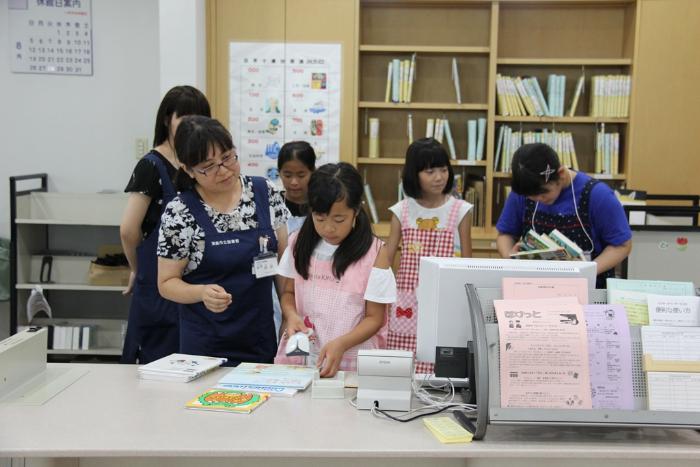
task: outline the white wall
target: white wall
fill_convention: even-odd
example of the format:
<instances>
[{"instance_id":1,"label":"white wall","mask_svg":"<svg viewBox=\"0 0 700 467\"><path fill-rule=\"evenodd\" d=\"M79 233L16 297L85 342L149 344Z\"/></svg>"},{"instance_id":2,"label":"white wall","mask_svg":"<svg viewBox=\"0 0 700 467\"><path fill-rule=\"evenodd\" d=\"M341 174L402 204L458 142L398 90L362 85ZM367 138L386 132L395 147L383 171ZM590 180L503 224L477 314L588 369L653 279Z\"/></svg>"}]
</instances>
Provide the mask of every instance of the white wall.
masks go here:
<instances>
[{"instance_id":1,"label":"white wall","mask_svg":"<svg viewBox=\"0 0 700 467\"><path fill-rule=\"evenodd\" d=\"M204 90L205 76L205 25L204 0L92 0L94 75L89 77L19 74L10 71L7 0L0 0L0 237L9 237L9 176L41 172L49 174L49 191L74 192L96 192L102 190L123 190L136 162L135 138L146 138L152 143L155 114L162 95L173 85L190 84ZM7 326L7 320L0 312L0 337Z\"/></svg>"},{"instance_id":2,"label":"white wall","mask_svg":"<svg viewBox=\"0 0 700 467\"><path fill-rule=\"evenodd\" d=\"M0 0L0 236L9 237L9 176L46 171L49 176L49 190L67 192L93 192L103 190L123 190L136 161L135 139L146 137L152 143L155 112L164 92L175 84L191 84L203 89L205 80L204 0L92 0L94 75L89 77L19 74L10 72L7 0Z\"/></svg>"},{"instance_id":3,"label":"white wall","mask_svg":"<svg viewBox=\"0 0 700 467\"><path fill-rule=\"evenodd\" d=\"M189 84L194 86L206 93L205 85L206 81L206 48L205 25L205 9L204 0L159 0L160 32L160 89L163 94L172 87L178 85Z\"/></svg>"}]
</instances>

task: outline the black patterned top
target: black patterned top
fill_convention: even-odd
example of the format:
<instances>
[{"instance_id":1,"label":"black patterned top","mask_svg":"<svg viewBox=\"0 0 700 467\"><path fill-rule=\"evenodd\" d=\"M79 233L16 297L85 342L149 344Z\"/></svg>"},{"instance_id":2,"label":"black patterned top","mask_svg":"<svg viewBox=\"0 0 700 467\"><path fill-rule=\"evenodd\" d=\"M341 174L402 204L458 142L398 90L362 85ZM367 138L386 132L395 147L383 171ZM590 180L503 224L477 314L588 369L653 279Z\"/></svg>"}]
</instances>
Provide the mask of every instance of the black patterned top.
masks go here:
<instances>
[{"instance_id":1,"label":"black patterned top","mask_svg":"<svg viewBox=\"0 0 700 467\"><path fill-rule=\"evenodd\" d=\"M161 257L178 260L188 258L189 262L183 273L188 274L196 269L202 261L205 244L204 240L205 232L197 223L182 199L178 196L168 203L162 216L158 242L157 255ZM221 213L215 210L200 199L207 213L212 220L216 229L220 232L246 230L257 227L258 221L253 189L252 178L247 176L241 176L243 190L239 204L235 209L228 213ZM285 225L290 215L283 198L281 190L267 179L268 192L270 205L270 217L273 230Z\"/></svg>"}]
</instances>

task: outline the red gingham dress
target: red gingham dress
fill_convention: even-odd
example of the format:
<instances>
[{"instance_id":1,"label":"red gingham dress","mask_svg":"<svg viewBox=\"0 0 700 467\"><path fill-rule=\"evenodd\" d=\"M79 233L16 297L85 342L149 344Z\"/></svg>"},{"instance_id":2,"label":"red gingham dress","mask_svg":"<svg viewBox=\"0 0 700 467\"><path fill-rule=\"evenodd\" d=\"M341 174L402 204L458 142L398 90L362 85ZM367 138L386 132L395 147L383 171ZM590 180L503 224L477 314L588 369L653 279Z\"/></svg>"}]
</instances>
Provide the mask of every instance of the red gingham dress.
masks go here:
<instances>
[{"instance_id":1,"label":"red gingham dress","mask_svg":"<svg viewBox=\"0 0 700 467\"><path fill-rule=\"evenodd\" d=\"M449 213L446 229L422 230L410 224L408 209L408 198L402 202L401 215L401 233L402 237L400 262L397 274L397 302L391 307L388 326L388 348L416 352L417 310L416 288L418 283L419 262L421 257L453 257L455 253L454 237L458 222L457 218L462 201L456 199ZM416 361L416 373L423 373L432 374L435 366L430 362Z\"/></svg>"}]
</instances>

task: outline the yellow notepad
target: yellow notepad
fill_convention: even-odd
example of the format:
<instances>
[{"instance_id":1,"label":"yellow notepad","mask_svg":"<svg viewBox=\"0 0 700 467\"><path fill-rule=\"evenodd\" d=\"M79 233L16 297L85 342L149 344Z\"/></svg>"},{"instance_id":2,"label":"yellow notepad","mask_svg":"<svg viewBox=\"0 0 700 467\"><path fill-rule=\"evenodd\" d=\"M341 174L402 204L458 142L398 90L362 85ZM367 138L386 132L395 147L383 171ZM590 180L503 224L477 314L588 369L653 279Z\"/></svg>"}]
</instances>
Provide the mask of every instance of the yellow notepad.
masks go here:
<instances>
[{"instance_id":1,"label":"yellow notepad","mask_svg":"<svg viewBox=\"0 0 700 467\"><path fill-rule=\"evenodd\" d=\"M441 417L427 418L423 419L426 426L441 443L467 443L472 441L473 434L461 426L451 418L446 416Z\"/></svg>"}]
</instances>

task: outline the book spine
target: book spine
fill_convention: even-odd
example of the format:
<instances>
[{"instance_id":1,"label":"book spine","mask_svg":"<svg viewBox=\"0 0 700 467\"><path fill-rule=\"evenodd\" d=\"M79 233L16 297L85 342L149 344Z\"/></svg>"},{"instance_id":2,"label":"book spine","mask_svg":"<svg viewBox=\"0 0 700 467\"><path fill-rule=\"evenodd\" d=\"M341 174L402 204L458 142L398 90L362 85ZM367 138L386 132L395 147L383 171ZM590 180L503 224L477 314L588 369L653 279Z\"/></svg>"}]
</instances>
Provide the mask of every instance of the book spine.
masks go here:
<instances>
[{"instance_id":1,"label":"book spine","mask_svg":"<svg viewBox=\"0 0 700 467\"><path fill-rule=\"evenodd\" d=\"M468 145L467 160L476 160L477 126L477 120L468 120L467 124L468 130Z\"/></svg>"},{"instance_id":2,"label":"book spine","mask_svg":"<svg viewBox=\"0 0 700 467\"><path fill-rule=\"evenodd\" d=\"M452 59L452 77L454 84L456 96L456 100L458 104L462 104L459 74L457 60L454 56Z\"/></svg>"},{"instance_id":3,"label":"book spine","mask_svg":"<svg viewBox=\"0 0 700 467\"><path fill-rule=\"evenodd\" d=\"M453 138L451 134L450 125L449 127L449 122L446 118L443 122L444 132L447 142L451 159L456 160L456 152Z\"/></svg>"},{"instance_id":4,"label":"book spine","mask_svg":"<svg viewBox=\"0 0 700 467\"><path fill-rule=\"evenodd\" d=\"M434 136L435 120L429 117L426 121L426 138L431 138Z\"/></svg>"},{"instance_id":5,"label":"book spine","mask_svg":"<svg viewBox=\"0 0 700 467\"><path fill-rule=\"evenodd\" d=\"M478 130L478 134L476 150L476 160L484 160L484 151L486 127L486 118L479 118L477 121Z\"/></svg>"},{"instance_id":6,"label":"book spine","mask_svg":"<svg viewBox=\"0 0 700 467\"><path fill-rule=\"evenodd\" d=\"M392 74L392 62L388 62L387 73L387 77L385 95L385 102L388 102L387 103L391 101L392 79L393 79Z\"/></svg>"},{"instance_id":7,"label":"book spine","mask_svg":"<svg viewBox=\"0 0 700 467\"><path fill-rule=\"evenodd\" d=\"M392 102L396 103L400 102L400 64L401 63L399 59L393 59L392 64Z\"/></svg>"},{"instance_id":8,"label":"book spine","mask_svg":"<svg viewBox=\"0 0 700 467\"><path fill-rule=\"evenodd\" d=\"M413 53L411 58L409 70L408 85L408 103L412 102L412 95L413 85L416 78L416 53Z\"/></svg>"},{"instance_id":9,"label":"book spine","mask_svg":"<svg viewBox=\"0 0 700 467\"><path fill-rule=\"evenodd\" d=\"M369 158L379 158L379 131L380 122L378 118L369 118Z\"/></svg>"}]
</instances>

